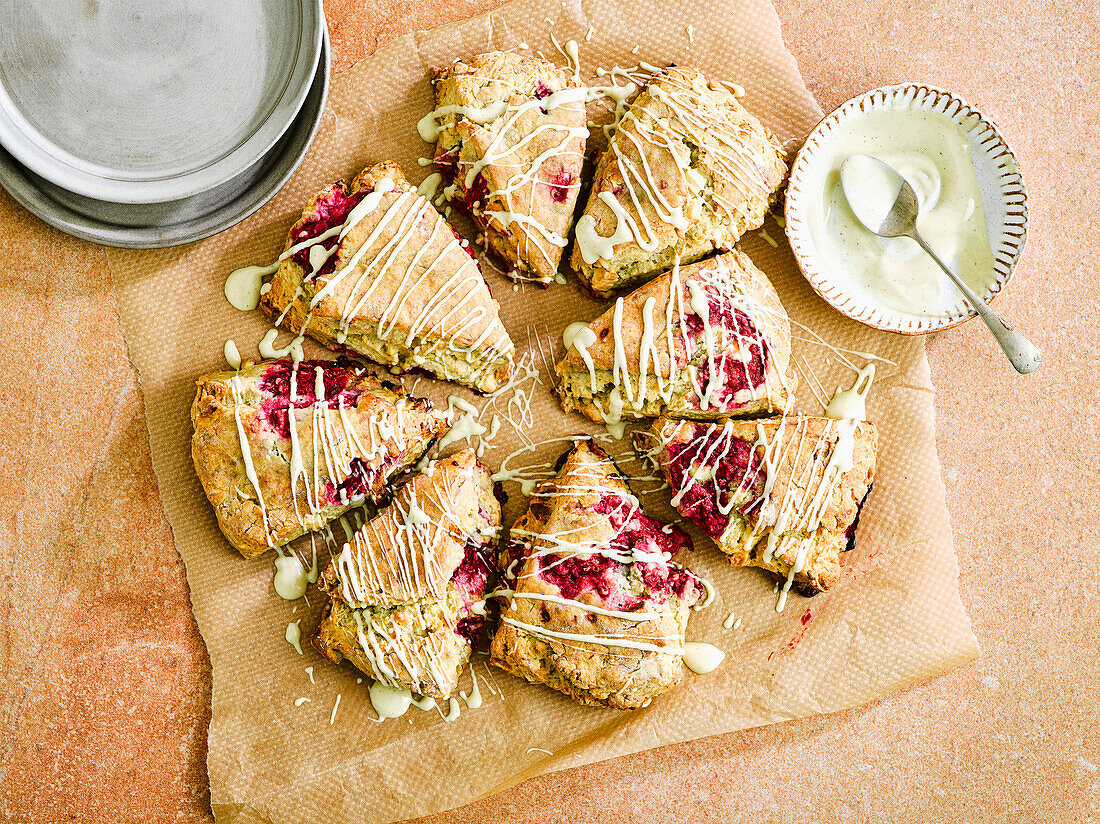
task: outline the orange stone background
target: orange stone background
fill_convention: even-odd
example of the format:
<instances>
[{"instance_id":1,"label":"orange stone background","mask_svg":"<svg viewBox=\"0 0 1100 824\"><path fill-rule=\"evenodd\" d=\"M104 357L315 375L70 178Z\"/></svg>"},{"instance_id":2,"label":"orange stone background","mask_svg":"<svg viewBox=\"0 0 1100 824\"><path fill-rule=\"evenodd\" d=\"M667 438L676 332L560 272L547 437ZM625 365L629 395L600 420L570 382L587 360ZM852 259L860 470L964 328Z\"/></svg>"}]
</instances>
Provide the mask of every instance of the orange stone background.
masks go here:
<instances>
[{"instance_id":1,"label":"orange stone background","mask_svg":"<svg viewBox=\"0 0 1100 824\"><path fill-rule=\"evenodd\" d=\"M977 321L927 340L936 396L938 440L961 570L960 589L983 649L980 660L923 686L850 712L701 740L530 780L499 797L424 820L424 824L496 822L855 822L1085 822L1100 819L1100 281L1100 4L1067 0L837 0L828 3L776 0L785 38L812 92L826 111L867 88L914 79L954 90L997 122L1020 160L1029 192L1030 228L1024 259L997 307L1029 334L1045 353L1040 373L1017 377ZM141 391L118 326L105 251L46 227L0 191L0 393L0 822L203 822L211 820L205 766L210 664L190 611L187 587L151 470ZM344 68L400 33L466 17L497 5L493 0L405 3L392 0L328 0L335 69Z\"/></svg>"}]
</instances>

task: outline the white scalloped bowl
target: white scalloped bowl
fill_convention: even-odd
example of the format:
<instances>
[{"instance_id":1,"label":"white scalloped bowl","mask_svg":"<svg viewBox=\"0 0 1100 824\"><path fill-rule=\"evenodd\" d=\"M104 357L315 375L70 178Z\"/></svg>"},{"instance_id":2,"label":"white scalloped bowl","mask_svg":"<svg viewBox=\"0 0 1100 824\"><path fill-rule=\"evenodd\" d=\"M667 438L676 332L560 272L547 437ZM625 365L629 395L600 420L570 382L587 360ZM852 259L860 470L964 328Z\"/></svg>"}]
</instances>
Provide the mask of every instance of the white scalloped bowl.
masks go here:
<instances>
[{"instance_id":1,"label":"white scalloped bowl","mask_svg":"<svg viewBox=\"0 0 1100 824\"><path fill-rule=\"evenodd\" d=\"M993 123L972 106L949 92L921 84L903 84L874 89L849 100L823 119L810 133L794 161L787 190L785 213L785 231L798 264L813 289L841 314L875 328L907 335L931 333L953 327L977 315L961 297L941 314L927 315L905 313L885 304L871 292L860 288L853 280L836 277L820 259L806 218L809 199L824 195L822 188L809 182L818 177L820 162L827 162L825 147L845 132L848 123L871 110L890 108L919 108L937 111L968 129L971 145L971 157L981 195L994 262L994 278L981 297L988 302L1006 286L1024 246L1027 223L1026 192L1016 159Z\"/></svg>"}]
</instances>

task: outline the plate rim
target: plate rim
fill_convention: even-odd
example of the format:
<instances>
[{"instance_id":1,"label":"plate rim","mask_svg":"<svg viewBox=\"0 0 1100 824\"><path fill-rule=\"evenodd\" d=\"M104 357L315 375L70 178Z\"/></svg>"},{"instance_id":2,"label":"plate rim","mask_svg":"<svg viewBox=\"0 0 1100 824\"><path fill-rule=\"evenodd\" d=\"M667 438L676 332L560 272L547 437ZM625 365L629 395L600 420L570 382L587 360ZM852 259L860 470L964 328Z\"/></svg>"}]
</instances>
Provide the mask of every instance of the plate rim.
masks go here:
<instances>
[{"instance_id":1,"label":"plate rim","mask_svg":"<svg viewBox=\"0 0 1100 824\"><path fill-rule=\"evenodd\" d=\"M27 177L23 168L13 156L0 147L0 186L24 208L51 226L74 237L108 247L132 249L157 249L174 247L201 240L231 228L256 212L272 200L300 167L315 139L326 111L331 77L331 49L326 25L324 30L321 53L309 89L310 93L320 82L320 95L315 114L301 136L292 141L293 159L278 173L279 163L274 164L271 170L231 202L217 206L206 215L177 224L144 227L124 226L84 215L58 203L40 191ZM240 209L226 217L226 210L235 204L242 204ZM295 127L304 114L301 110L287 131Z\"/></svg>"},{"instance_id":2,"label":"plate rim","mask_svg":"<svg viewBox=\"0 0 1100 824\"><path fill-rule=\"evenodd\" d=\"M785 233L801 272L815 292L841 314L873 328L905 335L922 335L953 328L977 316L974 309L918 320L907 317L882 305L858 301L848 292L840 288L819 263L804 216L804 200L811 195L800 185L824 134L856 113L879 107L887 101L910 95L907 105L940 110L957 123L974 118L975 123L971 130L980 129L981 145L994 159L1003 161L998 166L1002 171L996 180L1005 214L1002 232L993 249L996 278L981 296L987 303L996 297L1010 281L1025 244L1028 220L1026 187L1017 158L993 120L953 92L928 84L913 82L876 87L847 100L827 115L811 130L792 163L784 211Z\"/></svg>"},{"instance_id":3,"label":"plate rim","mask_svg":"<svg viewBox=\"0 0 1100 824\"><path fill-rule=\"evenodd\" d=\"M327 36L322 0L296 0L302 22L300 35L295 48L294 65L283 90L273 104L269 115L246 139L216 161L184 174L145 178L111 177L110 173L121 171L100 167L105 174L96 174L93 163L76 158L33 127L11 98L4 86L0 83L0 146L20 164L49 182L82 196L94 199L135 205L173 201L200 194L229 181L262 159L279 141L295 121L312 86L320 56L322 40ZM80 165L66 161L72 156Z\"/></svg>"}]
</instances>

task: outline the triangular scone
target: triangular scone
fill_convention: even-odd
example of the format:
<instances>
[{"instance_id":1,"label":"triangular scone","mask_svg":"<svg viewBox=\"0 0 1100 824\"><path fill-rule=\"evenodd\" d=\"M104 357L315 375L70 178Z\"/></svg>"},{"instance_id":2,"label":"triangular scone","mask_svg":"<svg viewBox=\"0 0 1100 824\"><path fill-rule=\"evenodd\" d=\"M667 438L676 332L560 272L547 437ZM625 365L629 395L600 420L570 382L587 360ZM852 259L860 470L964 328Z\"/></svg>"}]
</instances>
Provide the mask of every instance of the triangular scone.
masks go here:
<instances>
[{"instance_id":1,"label":"triangular scone","mask_svg":"<svg viewBox=\"0 0 1100 824\"><path fill-rule=\"evenodd\" d=\"M417 461L450 425L448 412L432 408L430 400L410 397L394 385L384 383L348 361L302 361L296 368L290 359L247 363L237 372L217 372L200 377L191 412L193 427L192 454L198 477L216 513L219 526L231 544L248 558L285 544L308 531L317 530L346 511L348 506L366 499L377 502L387 498L389 481Z\"/></svg>"},{"instance_id":2,"label":"triangular scone","mask_svg":"<svg viewBox=\"0 0 1100 824\"><path fill-rule=\"evenodd\" d=\"M578 220L571 262L583 285L596 295L604 298L672 266L676 257L687 264L715 250L729 250L742 234L763 224L768 208L788 172L780 142L723 87L692 69L671 67L656 75L627 111L597 165L594 183L583 215Z\"/></svg>"},{"instance_id":3,"label":"triangular scone","mask_svg":"<svg viewBox=\"0 0 1100 824\"><path fill-rule=\"evenodd\" d=\"M661 418L654 424L653 454L673 495L672 501L680 513L713 538L734 565L763 567L785 579L784 594L792 587L806 596L828 589L840 578L840 553L849 547L862 504L872 484L876 465L877 433L874 425L849 419L793 416L776 418L705 423Z\"/></svg>"},{"instance_id":4,"label":"triangular scone","mask_svg":"<svg viewBox=\"0 0 1100 824\"><path fill-rule=\"evenodd\" d=\"M690 538L682 531L646 516L612 461L590 441L579 439L562 458L557 476L541 484L531 497L530 510L515 524L501 558L502 584L515 592L502 603L500 622L491 646L492 663L530 682L545 684L584 704L623 709L640 708L681 682L683 674L682 652L690 609L703 599L706 585L698 577L669 560L679 550L692 547Z\"/></svg>"},{"instance_id":5,"label":"triangular scone","mask_svg":"<svg viewBox=\"0 0 1100 824\"><path fill-rule=\"evenodd\" d=\"M482 602L494 568L493 556L500 527L500 508L489 471L469 449L434 463L396 492L392 504L350 537L322 575L318 585L332 598L311 640L314 646L334 664L346 659L365 674L387 686L437 698L451 696L479 635L485 610L474 611L474 605Z\"/></svg>"},{"instance_id":6,"label":"triangular scone","mask_svg":"<svg viewBox=\"0 0 1100 824\"><path fill-rule=\"evenodd\" d=\"M311 198L300 220L291 228L280 268L261 301L261 307L288 331L308 334L330 348L366 358L401 372L417 367L484 392L493 392L508 381L514 370L514 346L500 320L497 306L474 258L429 201L408 184L397 164L386 162L363 171L348 189L341 183L330 185Z\"/></svg>"},{"instance_id":7,"label":"triangular scone","mask_svg":"<svg viewBox=\"0 0 1100 824\"><path fill-rule=\"evenodd\" d=\"M543 59L504 52L491 52L458 62L436 73L434 81L438 108L426 122L439 126L435 162L447 185L444 194L467 210L485 233L490 247L510 266L512 278L549 284L554 280L573 220L587 136L585 100L587 90L577 77Z\"/></svg>"},{"instance_id":8,"label":"triangular scone","mask_svg":"<svg viewBox=\"0 0 1100 824\"><path fill-rule=\"evenodd\" d=\"M560 378L557 391L566 410L577 409L592 420L612 423L667 414L677 417L705 418L766 413L786 409L798 380L792 368L790 322L771 283L744 253L735 250L695 264L674 268L634 291L582 330L573 334L564 359L555 367Z\"/></svg>"}]
</instances>

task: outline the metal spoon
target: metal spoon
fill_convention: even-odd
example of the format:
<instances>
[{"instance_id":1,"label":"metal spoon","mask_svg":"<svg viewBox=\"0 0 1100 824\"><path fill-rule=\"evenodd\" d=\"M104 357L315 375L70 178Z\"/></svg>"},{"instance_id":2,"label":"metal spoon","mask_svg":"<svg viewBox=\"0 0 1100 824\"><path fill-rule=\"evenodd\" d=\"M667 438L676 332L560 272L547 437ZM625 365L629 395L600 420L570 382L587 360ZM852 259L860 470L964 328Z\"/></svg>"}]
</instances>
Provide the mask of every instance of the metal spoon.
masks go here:
<instances>
[{"instance_id":1,"label":"metal spoon","mask_svg":"<svg viewBox=\"0 0 1100 824\"><path fill-rule=\"evenodd\" d=\"M961 278L946 265L920 235L916 227L919 205L914 189L894 168L882 161L868 155L856 154L845 160L840 170L841 183L850 207L858 220L874 234L889 238L905 236L914 240L943 270L986 324L1018 373L1027 374L1038 368L1042 357L1039 350L1022 335L1013 329L974 292ZM872 197L865 196L864 192L873 192Z\"/></svg>"}]
</instances>

